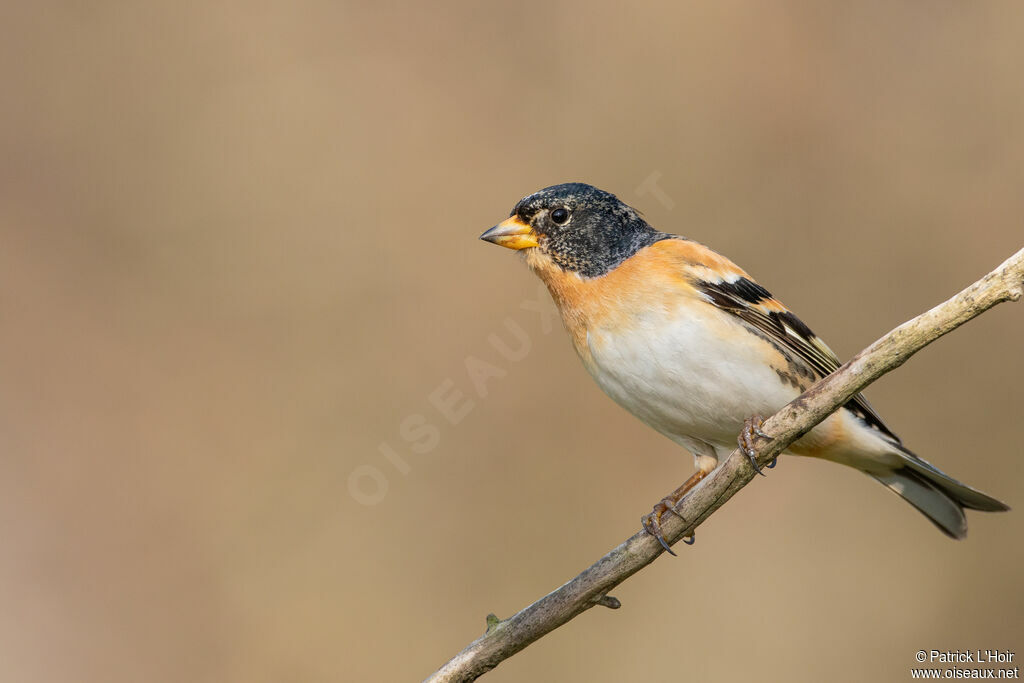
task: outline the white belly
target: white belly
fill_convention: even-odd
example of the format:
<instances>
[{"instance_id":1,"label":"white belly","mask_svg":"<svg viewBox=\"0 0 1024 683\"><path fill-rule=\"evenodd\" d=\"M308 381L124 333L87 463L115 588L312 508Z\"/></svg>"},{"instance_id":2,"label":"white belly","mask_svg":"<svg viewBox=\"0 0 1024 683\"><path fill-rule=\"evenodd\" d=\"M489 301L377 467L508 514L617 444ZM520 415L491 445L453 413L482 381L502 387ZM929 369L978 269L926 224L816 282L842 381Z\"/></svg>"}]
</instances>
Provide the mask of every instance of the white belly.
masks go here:
<instances>
[{"instance_id":1,"label":"white belly","mask_svg":"<svg viewBox=\"0 0 1024 683\"><path fill-rule=\"evenodd\" d=\"M755 414L770 415L797 396L798 390L782 381L763 353L764 343L727 314L711 308L703 319L689 307L685 312L650 311L637 318L629 331L595 328L588 330L587 341L592 360L586 364L594 379L611 398L656 430L685 446L688 438L732 449L745 419Z\"/></svg>"}]
</instances>

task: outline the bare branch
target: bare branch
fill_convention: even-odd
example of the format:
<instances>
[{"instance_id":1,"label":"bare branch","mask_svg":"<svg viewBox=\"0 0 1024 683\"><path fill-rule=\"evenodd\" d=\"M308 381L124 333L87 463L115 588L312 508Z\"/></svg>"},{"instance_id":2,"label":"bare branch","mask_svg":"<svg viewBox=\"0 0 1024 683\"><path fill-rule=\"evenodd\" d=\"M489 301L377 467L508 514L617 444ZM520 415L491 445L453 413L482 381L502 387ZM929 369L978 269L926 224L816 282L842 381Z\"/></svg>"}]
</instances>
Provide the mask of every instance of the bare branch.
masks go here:
<instances>
[{"instance_id":1,"label":"bare branch","mask_svg":"<svg viewBox=\"0 0 1024 683\"><path fill-rule=\"evenodd\" d=\"M1024 294L1024 248L1005 261L999 267L952 298L891 331L765 421L762 429L775 438L757 448L759 465L764 465L872 382L899 366L920 349L1001 302L1019 300ZM489 615L486 633L465 648L426 680L431 682L472 681L538 639L596 605L618 608L618 601L607 593L658 557L664 550L654 538L642 531L621 544L573 579L504 621ZM737 450L683 500L678 509L689 524L670 514L661 520L664 534L670 545L687 536L756 475L746 456Z\"/></svg>"}]
</instances>

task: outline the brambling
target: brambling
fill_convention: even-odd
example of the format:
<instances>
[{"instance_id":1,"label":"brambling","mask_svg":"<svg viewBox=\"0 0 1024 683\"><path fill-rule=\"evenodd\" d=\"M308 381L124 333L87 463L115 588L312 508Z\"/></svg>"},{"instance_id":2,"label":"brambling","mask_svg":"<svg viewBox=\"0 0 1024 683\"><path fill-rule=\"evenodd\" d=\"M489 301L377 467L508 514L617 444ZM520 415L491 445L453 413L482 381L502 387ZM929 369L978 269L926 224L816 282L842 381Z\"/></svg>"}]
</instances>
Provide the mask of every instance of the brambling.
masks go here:
<instances>
[{"instance_id":1,"label":"brambling","mask_svg":"<svg viewBox=\"0 0 1024 683\"><path fill-rule=\"evenodd\" d=\"M611 194L585 184L571 183L545 188L518 201L509 218L483 233L480 239L521 252L527 265L547 286L582 363L603 391L629 412L694 455L696 473L644 517L644 527L668 549L659 527L663 515L675 508L684 496L734 450L737 439L759 473L752 446L760 431L761 415L772 414L841 365L836 355L812 330L734 263L696 241L655 230L636 211ZM1008 510L1005 504L954 479L908 450L860 394L793 444L785 453L820 458L859 469L901 496L952 538L964 538L967 529L964 508L986 511Z\"/></svg>"}]
</instances>

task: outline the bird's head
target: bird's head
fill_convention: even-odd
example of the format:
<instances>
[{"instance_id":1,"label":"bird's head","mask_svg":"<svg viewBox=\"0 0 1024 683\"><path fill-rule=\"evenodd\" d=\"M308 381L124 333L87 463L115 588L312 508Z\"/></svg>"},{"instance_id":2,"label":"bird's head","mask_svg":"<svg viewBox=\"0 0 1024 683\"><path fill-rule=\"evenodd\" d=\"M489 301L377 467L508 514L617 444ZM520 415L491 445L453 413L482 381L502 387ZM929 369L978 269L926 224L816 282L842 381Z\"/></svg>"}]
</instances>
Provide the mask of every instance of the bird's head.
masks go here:
<instances>
[{"instance_id":1,"label":"bird's head","mask_svg":"<svg viewBox=\"0 0 1024 683\"><path fill-rule=\"evenodd\" d=\"M563 270L574 272L583 277L598 277L608 272L640 249L667 236L652 229L636 211L612 194L583 183L566 183L545 188L520 200L513 209L509 218L483 233L481 239L515 250L536 250L532 255Z\"/></svg>"}]
</instances>

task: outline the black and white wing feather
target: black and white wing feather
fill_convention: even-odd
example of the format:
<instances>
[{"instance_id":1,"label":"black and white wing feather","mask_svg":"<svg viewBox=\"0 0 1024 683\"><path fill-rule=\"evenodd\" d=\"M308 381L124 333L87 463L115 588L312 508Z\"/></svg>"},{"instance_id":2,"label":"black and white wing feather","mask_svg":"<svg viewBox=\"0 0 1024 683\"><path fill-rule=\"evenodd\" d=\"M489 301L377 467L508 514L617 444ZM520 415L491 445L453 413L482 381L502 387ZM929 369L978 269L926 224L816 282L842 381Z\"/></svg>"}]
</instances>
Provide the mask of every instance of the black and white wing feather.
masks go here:
<instances>
[{"instance_id":1,"label":"black and white wing feather","mask_svg":"<svg viewBox=\"0 0 1024 683\"><path fill-rule=\"evenodd\" d=\"M817 379L823 378L838 369L841 364L834 352L804 323L771 295L768 291L746 276L716 281L697 280L693 284L712 304L736 316L765 335L773 342L805 363ZM900 440L884 423L862 394L857 394L844 406L866 423L899 444Z\"/></svg>"}]
</instances>

